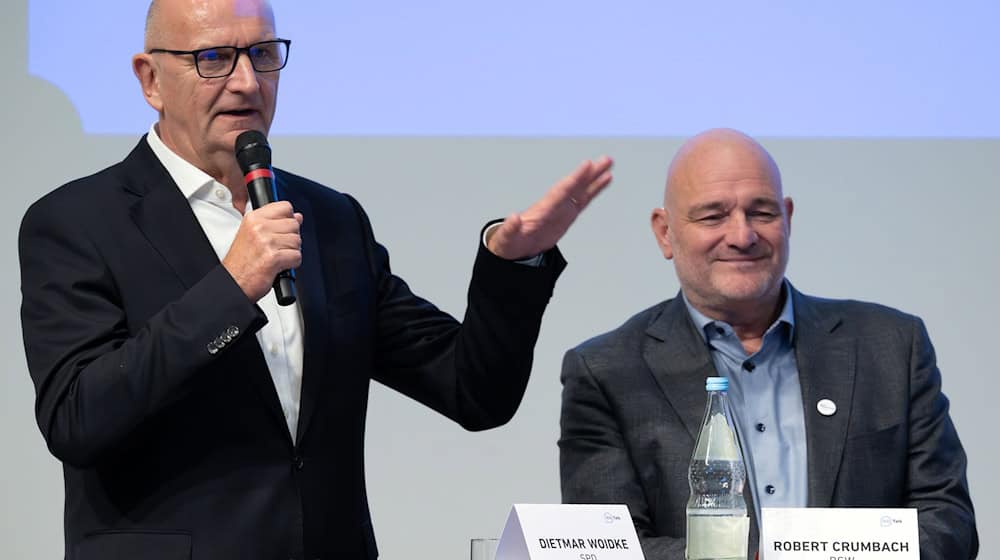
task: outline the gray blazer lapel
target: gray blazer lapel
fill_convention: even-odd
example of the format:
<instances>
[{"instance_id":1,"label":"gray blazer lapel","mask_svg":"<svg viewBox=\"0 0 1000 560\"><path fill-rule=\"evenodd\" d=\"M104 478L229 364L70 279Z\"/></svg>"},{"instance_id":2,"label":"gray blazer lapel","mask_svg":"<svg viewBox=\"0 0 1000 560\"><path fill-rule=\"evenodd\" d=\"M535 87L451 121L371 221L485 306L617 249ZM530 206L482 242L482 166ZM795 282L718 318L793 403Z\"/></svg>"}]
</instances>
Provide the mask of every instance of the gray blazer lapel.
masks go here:
<instances>
[{"instance_id":1,"label":"gray blazer lapel","mask_svg":"<svg viewBox=\"0 0 1000 560\"><path fill-rule=\"evenodd\" d=\"M807 445L809 492L808 506L830 507L840 467L851 410L855 380L856 358L856 342L853 338L837 333L843 319L830 306L824 306L821 301L801 294L793 289L795 316L795 352L803 400ZM817 409L817 403L823 399L828 399L836 404L836 412L830 416L823 416Z\"/></svg>"},{"instance_id":2,"label":"gray blazer lapel","mask_svg":"<svg viewBox=\"0 0 1000 560\"><path fill-rule=\"evenodd\" d=\"M646 331L647 336L643 348L643 356L664 395L681 419L693 439L697 439L705 408L705 378L717 375L707 347L691 320L682 297L678 296L664 304L661 314L652 321Z\"/></svg>"}]
</instances>

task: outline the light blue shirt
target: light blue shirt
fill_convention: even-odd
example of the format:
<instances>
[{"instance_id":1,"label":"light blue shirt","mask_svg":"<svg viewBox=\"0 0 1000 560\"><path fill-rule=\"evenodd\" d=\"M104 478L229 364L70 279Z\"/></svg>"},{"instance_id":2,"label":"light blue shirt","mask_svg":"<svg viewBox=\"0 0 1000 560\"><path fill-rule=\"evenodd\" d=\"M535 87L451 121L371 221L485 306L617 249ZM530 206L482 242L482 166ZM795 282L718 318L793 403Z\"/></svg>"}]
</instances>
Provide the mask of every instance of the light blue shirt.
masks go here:
<instances>
[{"instance_id":1,"label":"light blue shirt","mask_svg":"<svg viewBox=\"0 0 1000 560\"><path fill-rule=\"evenodd\" d=\"M765 333L761 347L756 353L748 356L730 324L706 317L684 300L690 314L709 348L717 373L729 379L729 402L743 454L758 521L762 507L806 507L808 496L807 455L804 412L794 348L794 315L790 288L786 281L783 291L785 295L781 314Z\"/></svg>"}]
</instances>

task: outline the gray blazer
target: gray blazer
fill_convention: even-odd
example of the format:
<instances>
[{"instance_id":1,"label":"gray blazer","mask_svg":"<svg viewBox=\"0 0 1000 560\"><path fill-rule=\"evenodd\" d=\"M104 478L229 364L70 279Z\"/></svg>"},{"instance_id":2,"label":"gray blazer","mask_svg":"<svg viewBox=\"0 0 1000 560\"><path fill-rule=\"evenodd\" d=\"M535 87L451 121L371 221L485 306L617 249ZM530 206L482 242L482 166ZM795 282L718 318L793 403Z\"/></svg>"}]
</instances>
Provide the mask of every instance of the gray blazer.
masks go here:
<instances>
[{"instance_id":1,"label":"gray blazer","mask_svg":"<svg viewBox=\"0 0 1000 560\"><path fill-rule=\"evenodd\" d=\"M878 506L918 508L921 559L959 560L976 558L978 539L966 477L966 457L950 417L933 348L921 319L880 305L851 301L835 301L806 296L792 289L795 317L794 343L805 412L807 441L809 506ZM679 295L635 315L617 329L594 338L567 352L564 359L560 449L562 498L565 503L625 503L629 508L648 560L683 560L685 543L685 509L689 494L687 471L705 406L704 379L717 374L708 350ZM829 417L818 414L814 404L825 397L839 404L837 413ZM756 524L752 528L750 558L756 551Z\"/></svg>"}]
</instances>

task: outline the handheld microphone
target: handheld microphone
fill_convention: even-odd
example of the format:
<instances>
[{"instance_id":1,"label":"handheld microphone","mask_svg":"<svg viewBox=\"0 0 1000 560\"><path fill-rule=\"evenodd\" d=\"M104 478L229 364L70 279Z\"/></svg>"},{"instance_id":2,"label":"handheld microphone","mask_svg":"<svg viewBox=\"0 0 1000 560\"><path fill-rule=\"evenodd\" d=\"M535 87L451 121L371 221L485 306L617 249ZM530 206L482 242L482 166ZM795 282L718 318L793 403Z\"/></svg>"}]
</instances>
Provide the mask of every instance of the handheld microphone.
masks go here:
<instances>
[{"instance_id":1,"label":"handheld microphone","mask_svg":"<svg viewBox=\"0 0 1000 560\"><path fill-rule=\"evenodd\" d=\"M271 164L271 150L263 133L252 130L241 133L237 138L235 144L235 155L242 171L245 175L245 180L251 204L255 210L278 199ZM296 301L296 293L294 281L294 270L283 270L276 276L273 286L278 304L284 306L290 305Z\"/></svg>"}]
</instances>

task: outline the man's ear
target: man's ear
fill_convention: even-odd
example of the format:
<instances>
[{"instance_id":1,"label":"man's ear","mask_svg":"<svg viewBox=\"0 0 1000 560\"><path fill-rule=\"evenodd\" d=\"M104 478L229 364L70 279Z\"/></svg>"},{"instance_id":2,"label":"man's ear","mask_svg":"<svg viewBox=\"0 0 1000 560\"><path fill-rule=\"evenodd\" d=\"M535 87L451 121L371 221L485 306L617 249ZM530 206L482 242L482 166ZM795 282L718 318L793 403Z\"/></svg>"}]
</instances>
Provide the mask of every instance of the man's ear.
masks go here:
<instances>
[{"instance_id":1,"label":"man's ear","mask_svg":"<svg viewBox=\"0 0 1000 560\"><path fill-rule=\"evenodd\" d=\"M671 243L668 234L668 214L664 207L653 209L651 217L651 228L665 258L669 260L673 258L673 252Z\"/></svg>"},{"instance_id":2,"label":"man's ear","mask_svg":"<svg viewBox=\"0 0 1000 560\"><path fill-rule=\"evenodd\" d=\"M145 53L133 55L132 62L133 71L139 81L144 97L149 105L158 112L162 112L163 105L160 94L159 74L160 70L154 61L152 55Z\"/></svg>"}]
</instances>

